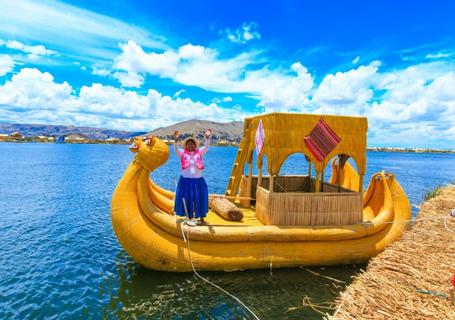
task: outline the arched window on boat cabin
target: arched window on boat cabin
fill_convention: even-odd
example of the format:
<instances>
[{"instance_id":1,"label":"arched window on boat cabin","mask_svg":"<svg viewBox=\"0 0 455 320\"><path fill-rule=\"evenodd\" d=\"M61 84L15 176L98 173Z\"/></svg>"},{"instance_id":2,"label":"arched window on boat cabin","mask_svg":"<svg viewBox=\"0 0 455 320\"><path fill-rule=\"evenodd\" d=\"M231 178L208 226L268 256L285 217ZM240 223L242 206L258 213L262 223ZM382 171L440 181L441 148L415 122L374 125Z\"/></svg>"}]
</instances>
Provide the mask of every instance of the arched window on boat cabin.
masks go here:
<instances>
[{"instance_id":1,"label":"arched window on boat cabin","mask_svg":"<svg viewBox=\"0 0 455 320\"><path fill-rule=\"evenodd\" d=\"M341 192L345 189L347 189L358 192L361 181L357 164L355 159L346 154L337 154L330 159L325 167L321 176L321 181L323 186L328 185L327 189L333 190L333 186L337 186L336 192Z\"/></svg>"},{"instance_id":2,"label":"arched window on boat cabin","mask_svg":"<svg viewBox=\"0 0 455 320\"><path fill-rule=\"evenodd\" d=\"M316 175L311 163L310 158L302 152L296 152L288 155L282 162L278 173L273 180L273 191L269 186L269 190L276 192L312 192L314 188L314 184L312 184L311 177Z\"/></svg>"}]
</instances>

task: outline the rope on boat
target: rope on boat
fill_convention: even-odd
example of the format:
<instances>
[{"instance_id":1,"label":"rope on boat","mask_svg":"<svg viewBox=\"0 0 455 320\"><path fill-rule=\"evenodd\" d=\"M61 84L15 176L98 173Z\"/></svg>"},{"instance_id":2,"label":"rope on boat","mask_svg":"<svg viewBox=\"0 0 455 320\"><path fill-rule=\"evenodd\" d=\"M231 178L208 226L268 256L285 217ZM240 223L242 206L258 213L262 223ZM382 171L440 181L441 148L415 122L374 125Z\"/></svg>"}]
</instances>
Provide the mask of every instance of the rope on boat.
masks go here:
<instances>
[{"instance_id":1,"label":"rope on boat","mask_svg":"<svg viewBox=\"0 0 455 320\"><path fill-rule=\"evenodd\" d=\"M191 255L190 243L190 239L189 234L190 227L187 226L186 229L187 234L186 237L183 229L185 228L181 228L182 238L183 236L184 241L187 245L188 256L189 258L192 269L195 275L202 280L207 283L218 289L230 297L244 307L256 320L260 320L260 318L246 305L238 298L226 290L207 279L199 274L196 270L193 263ZM186 204L183 197L182 199L183 203L186 214L188 217L188 212L186 206Z\"/></svg>"}]
</instances>

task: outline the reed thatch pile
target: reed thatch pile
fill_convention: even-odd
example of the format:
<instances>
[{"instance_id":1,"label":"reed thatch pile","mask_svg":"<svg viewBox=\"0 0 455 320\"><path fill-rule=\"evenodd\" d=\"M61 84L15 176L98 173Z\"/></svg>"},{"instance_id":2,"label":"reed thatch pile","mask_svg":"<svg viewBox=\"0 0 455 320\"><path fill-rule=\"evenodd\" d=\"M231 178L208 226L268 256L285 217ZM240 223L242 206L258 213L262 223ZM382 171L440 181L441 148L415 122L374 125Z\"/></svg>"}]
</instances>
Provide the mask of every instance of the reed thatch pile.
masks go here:
<instances>
[{"instance_id":1,"label":"reed thatch pile","mask_svg":"<svg viewBox=\"0 0 455 320\"><path fill-rule=\"evenodd\" d=\"M444 225L443 219L455 206L455 186L451 185L442 189L436 197L424 203L412 229L404 234L402 239L386 248L386 250L371 260L366 271L357 277L337 301L338 306L332 319L455 319L455 307L445 295L449 295L449 290L452 286L451 282L455 272L455 218L447 217L447 227L453 231L448 231ZM422 289L425 293L419 292Z\"/></svg>"},{"instance_id":2,"label":"reed thatch pile","mask_svg":"<svg viewBox=\"0 0 455 320\"><path fill-rule=\"evenodd\" d=\"M209 198L209 205L210 209L217 213L221 217L229 221L241 221L243 218L243 214L239 208L231 202L222 196L212 196L212 194Z\"/></svg>"}]
</instances>

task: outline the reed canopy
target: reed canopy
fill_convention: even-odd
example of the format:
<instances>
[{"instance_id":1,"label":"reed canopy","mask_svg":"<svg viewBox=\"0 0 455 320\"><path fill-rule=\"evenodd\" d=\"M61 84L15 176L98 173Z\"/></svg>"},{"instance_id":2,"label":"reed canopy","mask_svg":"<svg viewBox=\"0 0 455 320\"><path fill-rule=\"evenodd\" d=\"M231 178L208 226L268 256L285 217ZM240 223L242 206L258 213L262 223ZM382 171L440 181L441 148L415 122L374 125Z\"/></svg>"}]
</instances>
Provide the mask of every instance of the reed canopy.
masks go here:
<instances>
[{"instance_id":1,"label":"reed canopy","mask_svg":"<svg viewBox=\"0 0 455 320\"><path fill-rule=\"evenodd\" d=\"M271 113L245 119L245 133L250 135L250 143L249 150L253 150L255 145L254 137L259 124L261 121L264 131L265 137L261 151L257 159L258 168L262 168L263 157L266 156L267 160L267 167L270 175L275 176L279 173L280 169L287 157L295 153L303 153L313 164L315 169L318 173L322 172L327 165L329 160L337 155L343 155L351 157L355 162L357 166L359 175L364 176L366 169L366 154L367 132L368 125L366 117L327 115L284 113ZM320 161L314 157L304 142L304 138L309 135L320 119L323 119L328 125L341 139L335 147L325 158Z\"/></svg>"}]
</instances>

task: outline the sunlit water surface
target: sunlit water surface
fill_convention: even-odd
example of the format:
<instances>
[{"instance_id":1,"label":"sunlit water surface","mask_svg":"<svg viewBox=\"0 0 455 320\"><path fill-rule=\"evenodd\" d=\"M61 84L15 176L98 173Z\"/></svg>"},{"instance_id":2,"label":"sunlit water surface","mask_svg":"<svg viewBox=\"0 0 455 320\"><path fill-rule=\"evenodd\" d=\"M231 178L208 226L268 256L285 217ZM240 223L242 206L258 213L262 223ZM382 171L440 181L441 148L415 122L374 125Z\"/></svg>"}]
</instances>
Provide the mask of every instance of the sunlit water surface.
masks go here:
<instances>
[{"instance_id":1,"label":"sunlit water surface","mask_svg":"<svg viewBox=\"0 0 455 320\"><path fill-rule=\"evenodd\" d=\"M191 273L177 274L150 271L136 264L119 245L111 227L110 214L110 201L113 190L132 158L126 147L116 145L19 144L0 143L0 319L75 318L121 317L167 319L209 319L250 318L247 312L223 294L194 277ZM305 269L271 270L203 273L207 278L233 293L248 305L263 319L309 319L322 317L317 312L307 309L298 309L286 313L289 308L301 306L305 294L315 303L333 301L343 286L329 279L313 275ZM425 192L435 187L455 180L455 155L369 152L367 176L382 170L394 172L414 205L419 205ZM205 158L206 165L205 176L211 193L223 193L236 152L235 148L212 147ZM177 159L172 153L170 160L152 176L163 187L174 189L179 167ZM325 267L310 270L350 283L352 276L364 266ZM306 162L300 154L287 159L282 173L306 173Z\"/></svg>"}]
</instances>

